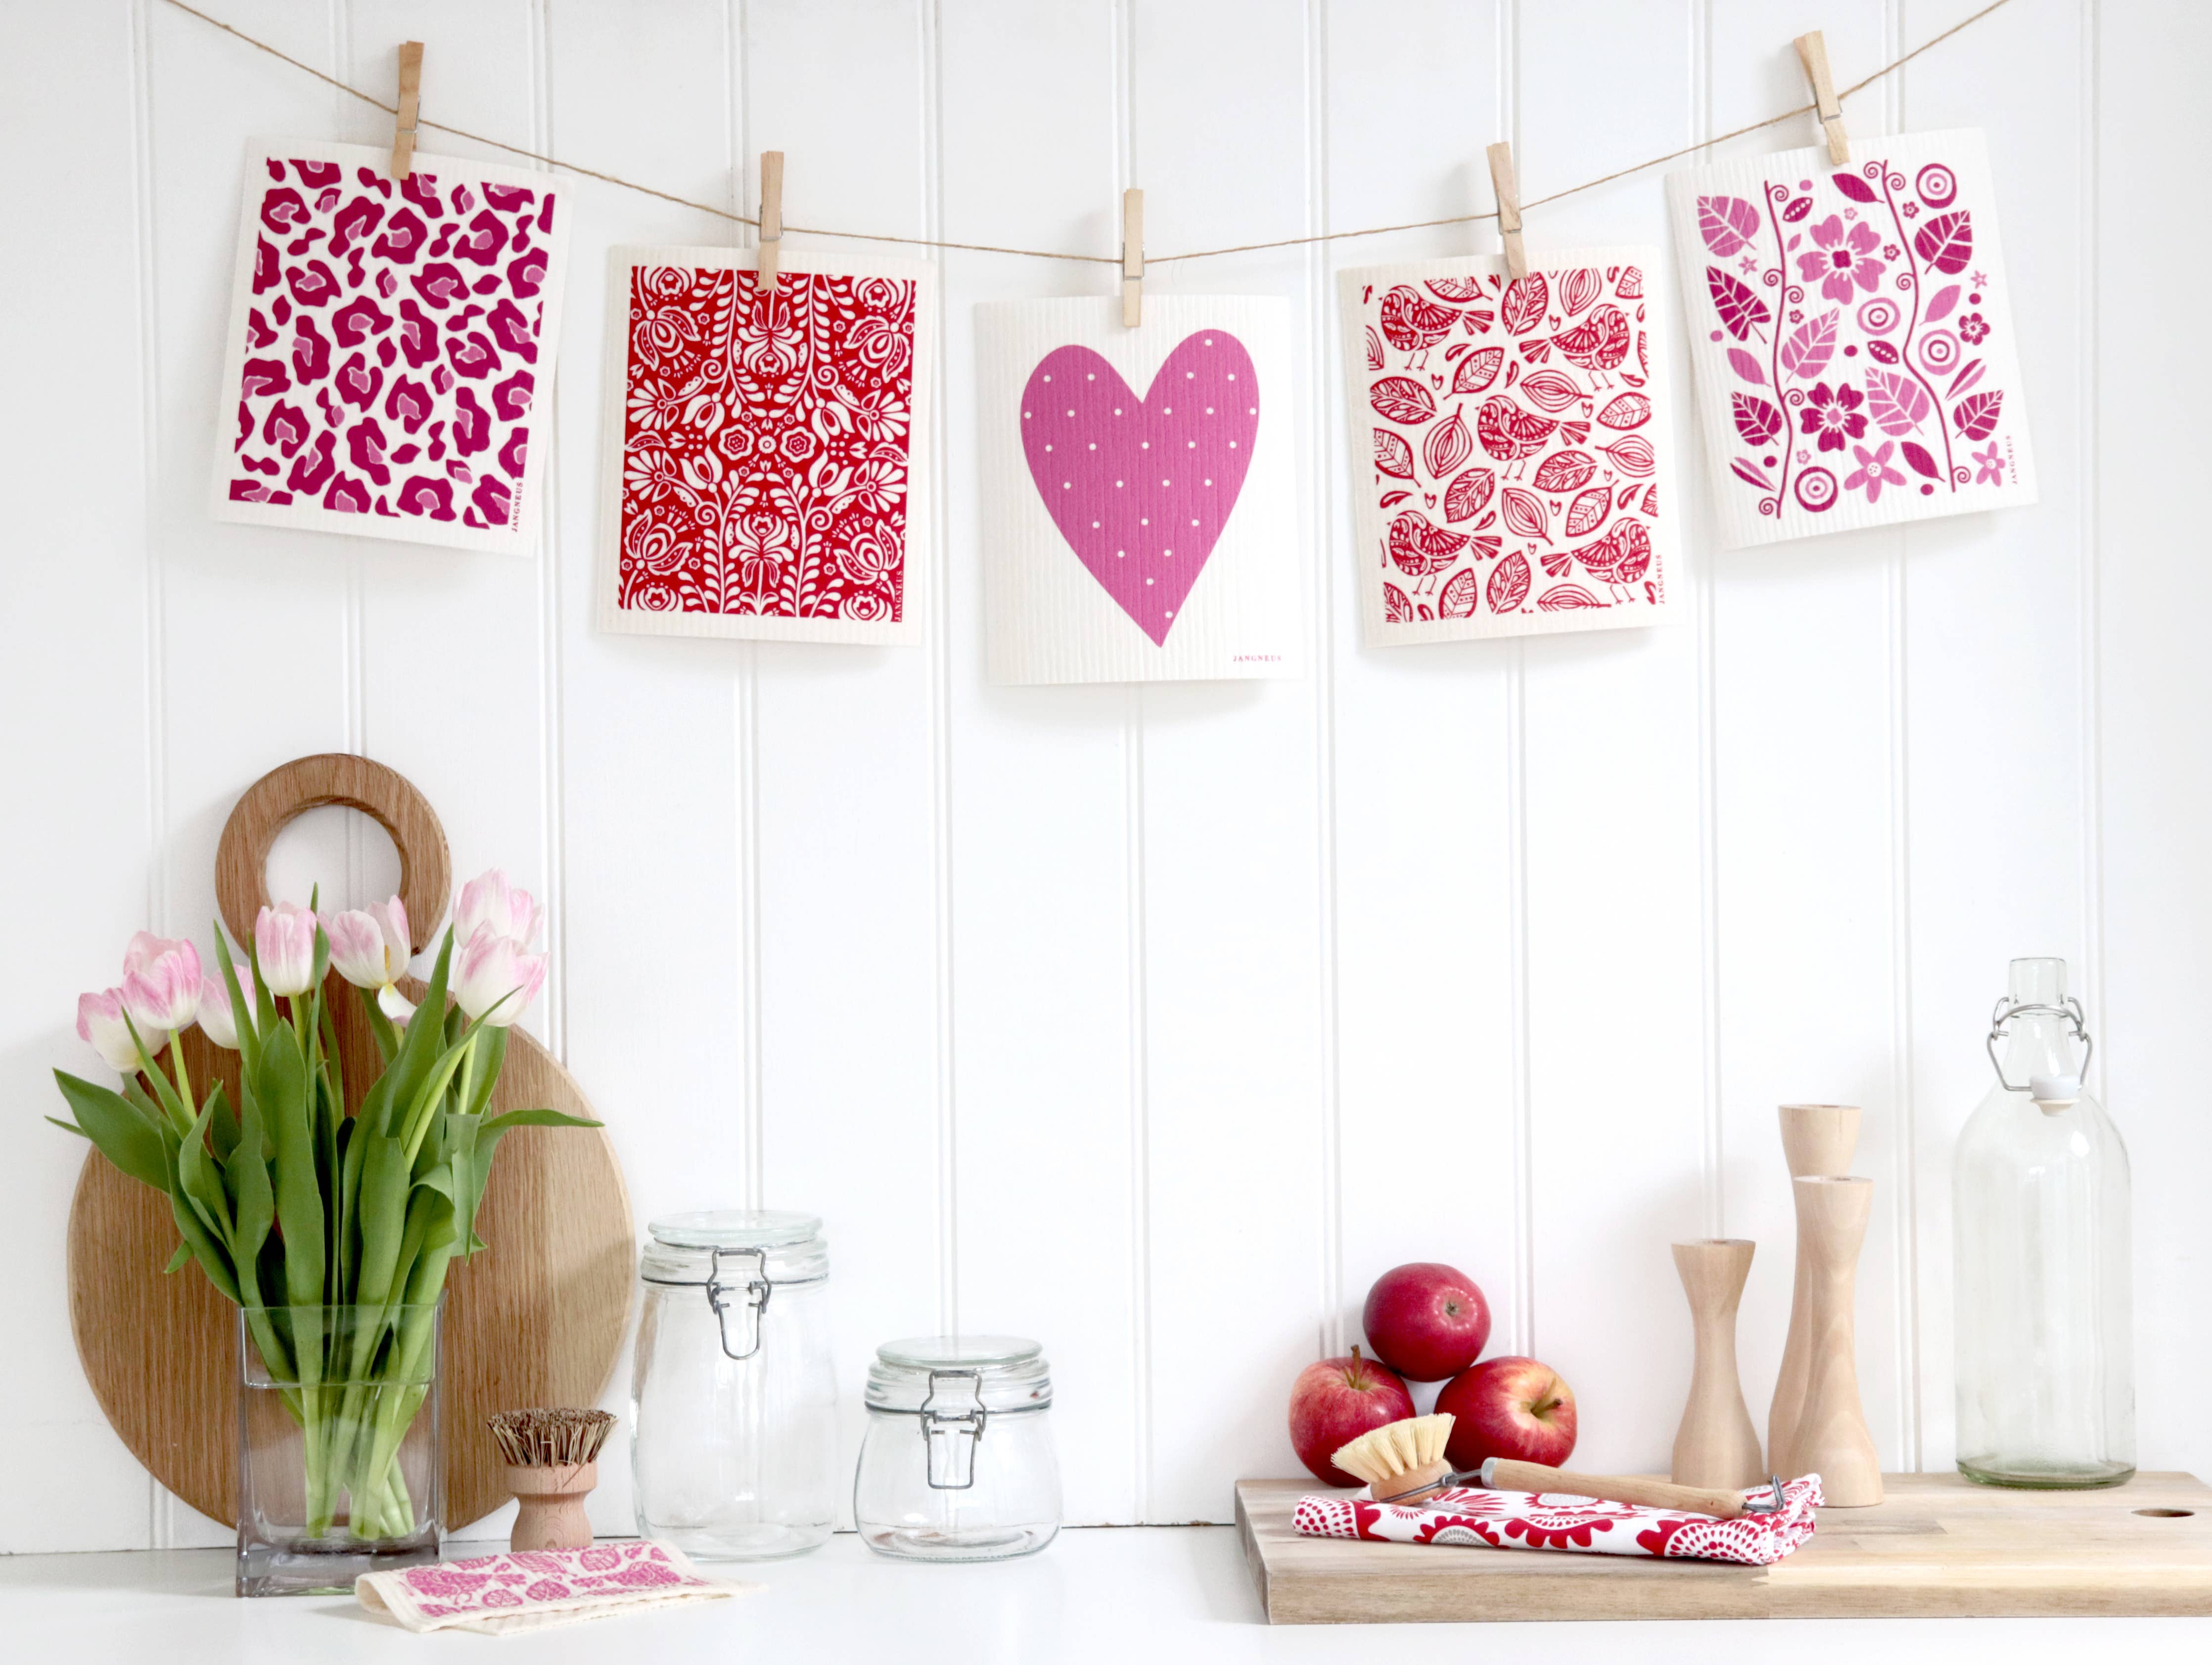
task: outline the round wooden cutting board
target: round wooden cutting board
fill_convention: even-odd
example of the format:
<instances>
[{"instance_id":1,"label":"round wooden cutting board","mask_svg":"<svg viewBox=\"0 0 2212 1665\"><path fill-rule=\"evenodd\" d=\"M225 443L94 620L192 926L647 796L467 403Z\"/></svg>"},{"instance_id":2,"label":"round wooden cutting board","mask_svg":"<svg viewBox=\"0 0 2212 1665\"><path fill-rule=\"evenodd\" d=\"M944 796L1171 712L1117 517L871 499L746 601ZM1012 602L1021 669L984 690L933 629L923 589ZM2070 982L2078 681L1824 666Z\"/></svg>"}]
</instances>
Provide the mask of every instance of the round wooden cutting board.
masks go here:
<instances>
[{"instance_id":1,"label":"round wooden cutting board","mask_svg":"<svg viewBox=\"0 0 2212 1665\"><path fill-rule=\"evenodd\" d=\"M501 1408L594 1405L607 1383L622 1343L635 1274L631 1212L612 1146L603 1129L518 1127L499 1145L477 1223L488 1250L452 1267L441 1355L448 1526L458 1529L490 1512L511 1497L483 1418ZM88 1155L76 1191L69 1227L68 1275L76 1344L97 1399L123 1441L171 1492L216 1520L235 1520L238 1372L235 1308L215 1291L196 1263L162 1275L179 1240L167 1197L123 1175L95 1150ZM390 833L402 863L401 893L421 951L441 925L452 889L449 851L437 818L420 793L394 770L358 757L328 755L300 758L268 774L243 795L223 830L217 857L217 893L233 940L250 942L270 845L283 825L307 809L334 802L368 813ZM491 1110L545 1107L598 1119L576 1084L520 1027L514 1028ZM356 993L332 972L326 991L337 1023L351 1113L379 1066ZM215 1048L195 1027L179 1040L196 1085L220 1076L236 1099L238 1054ZM402 986L418 1002L424 988L410 980Z\"/></svg>"}]
</instances>

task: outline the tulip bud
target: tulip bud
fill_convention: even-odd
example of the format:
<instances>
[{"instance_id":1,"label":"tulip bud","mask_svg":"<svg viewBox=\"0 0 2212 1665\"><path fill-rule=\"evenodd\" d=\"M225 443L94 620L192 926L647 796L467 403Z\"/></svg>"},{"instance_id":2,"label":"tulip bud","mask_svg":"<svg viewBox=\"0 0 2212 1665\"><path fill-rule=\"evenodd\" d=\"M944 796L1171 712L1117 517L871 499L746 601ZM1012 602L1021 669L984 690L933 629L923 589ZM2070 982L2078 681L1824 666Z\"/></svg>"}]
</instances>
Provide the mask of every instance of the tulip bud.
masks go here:
<instances>
[{"instance_id":1,"label":"tulip bud","mask_svg":"<svg viewBox=\"0 0 2212 1665\"><path fill-rule=\"evenodd\" d=\"M143 1066L137 1041L134 1040L125 1018L121 988L112 987L102 992L81 994L78 1004L77 1033L94 1047L111 1066L127 1075L137 1073ZM140 1032L149 1049L157 1054L170 1038L165 1032L149 1032L142 1029Z\"/></svg>"},{"instance_id":2,"label":"tulip bud","mask_svg":"<svg viewBox=\"0 0 2212 1665\"><path fill-rule=\"evenodd\" d=\"M454 995L467 1017L501 1028L513 1024L539 991L547 972L544 957L522 953L515 940L495 933L489 924L480 925L461 951L453 981Z\"/></svg>"},{"instance_id":3,"label":"tulip bud","mask_svg":"<svg viewBox=\"0 0 2212 1665\"><path fill-rule=\"evenodd\" d=\"M181 1030L192 1024L198 1010L204 972L196 949L188 940L165 941L142 932L134 938L125 957L126 972L120 990L125 1006L142 1033Z\"/></svg>"},{"instance_id":4,"label":"tulip bud","mask_svg":"<svg viewBox=\"0 0 2212 1665\"><path fill-rule=\"evenodd\" d=\"M273 996L295 996L306 994L313 987L317 921L313 912L287 902L260 909L255 926L255 945L263 984Z\"/></svg>"},{"instance_id":5,"label":"tulip bud","mask_svg":"<svg viewBox=\"0 0 2212 1665\"><path fill-rule=\"evenodd\" d=\"M228 1050L238 1050L238 1040L228 986L221 976L210 972L203 976L198 1019L202 1033L216 1046ZM241 963L235 965L250 1025L254 1023L257 1003L256 987L250 966Z\"/></svg>"},{"instance_id":6,"label":"tulip bud","mask_svg":"<svg viewBox=\"0 0 2212 1665\"><path fill-rule=\"evenodd\" d=\"M519 950L527 951L533 944L542 921L542 910L529 892L511 885L504 872L495 867L465 885L454 913L453 926L456 940L466 944L482 927L489 926L495 934L512 939Z\"/></svg>"}]
</instances>

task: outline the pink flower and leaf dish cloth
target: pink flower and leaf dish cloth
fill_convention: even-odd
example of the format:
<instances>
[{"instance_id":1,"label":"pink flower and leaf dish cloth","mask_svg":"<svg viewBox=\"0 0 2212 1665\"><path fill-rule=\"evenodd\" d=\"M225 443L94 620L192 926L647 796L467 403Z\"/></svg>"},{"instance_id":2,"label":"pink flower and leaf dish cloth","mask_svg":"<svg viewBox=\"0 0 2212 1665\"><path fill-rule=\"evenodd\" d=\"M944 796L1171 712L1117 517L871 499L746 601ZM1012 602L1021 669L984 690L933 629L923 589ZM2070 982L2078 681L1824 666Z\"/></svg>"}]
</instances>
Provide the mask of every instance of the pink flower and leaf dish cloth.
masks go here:
<instances>
[{"instance_id":1,"label":"pink flower and leaf dish cloth","mask_svg":"<svg viewBox=\"0 0 2212 1665\"><path fill-rule=\"evenodd\" d=\"M1564 1494L1451 1488L1413 1506L1379 1504L1364 1497L1306 1496L1295 1507L1292 1523L1303 1535L1418 1545L1544 1550L1665 1559L1692 1559L1765 1566L1778 1562L1812 1539L1822 1494L1817 1474L1785 1483L1783 1510L1725 1520Z\"/></svg>"},{"instance_id":2,"label":"pink flower and leaf dish cloth","mask_svg":"<svg viewBox=\"0 0 2212 1665\"><path fill-rule=\"evenodd\" d=\"M595 1544L586 1548L503 1553L363 1576L356 1582L356 1600L364 1609L385 1614L409 1631L462 1630L489 1634L513 1634L670 1606L755 1593L763 1586L710 1581L673 1547L649 1540Z\"/></svg>"}]
</instances>

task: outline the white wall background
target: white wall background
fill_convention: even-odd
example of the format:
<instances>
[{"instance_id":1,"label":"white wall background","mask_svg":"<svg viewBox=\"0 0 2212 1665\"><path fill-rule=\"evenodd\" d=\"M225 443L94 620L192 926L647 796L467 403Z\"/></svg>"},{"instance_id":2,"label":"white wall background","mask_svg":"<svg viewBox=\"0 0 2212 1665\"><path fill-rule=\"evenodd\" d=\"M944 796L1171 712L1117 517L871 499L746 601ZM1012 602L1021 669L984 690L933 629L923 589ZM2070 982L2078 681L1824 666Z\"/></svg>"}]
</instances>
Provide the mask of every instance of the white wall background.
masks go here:
<instances>
[{"instance_id":1,"label":"white wall background","mask_svg":"<svg viewBox=\"0 0 2212 1665\"><path fill-rule=\"evenodd\" d=\"M237 793L273 763L314 750L362 750L410 775L442 812L461 873L498 862L550 896L556 973L534 1022L612 1124L639 1214L744 1201L821 1211L832 1231L842 1364L854 1399L875 1342L945 1325L1036 1334L1054 1359L1071 1520L1224 1519L1235 1476L1293 1472L1281 1416L1294 1371L1352 1340L1367 1280L1402 1259L1444 1258L1484 1282L1502 1346L1553 1362L1578 1390L1587 1467L1663 1467L1687 1376L1688 1327L1667 1242L1722 1231L1760 1240L1741 1328L1747 1393L1763 1422L1789 1299L1788 1205L1773 1106L1790 1098L1858 1102L1879 1206L1861 1277L1861 1367L1886 1463L1950 1462L1948 1160L1956 1129L1988 1082L1980 1036L2012 954L2065 954L2100 1036L2099 1072L2136 1157L2142 1462L2207 1469L2203 1027L2212 870L2202 859L2212 586L2193 490L2211 431L2178 308L2212 258L2197 168L2212 137L2212 9L2174 0L2021 0L1847 107L1858 132L1982 123L1996 166L2045 498L2039 508L1711 557L1692 526L1688 621L1669 629L1372 652L1358 647L1330 272L1336 265L1493 246L1473 227L1163 268L1156 289L1287 293L1303 317L1300 523L1315 675L1293 683L1001 690L981 680L970 315L978 299L1104 291L1103 268L948 254L939 491L947 573L919 651L610 638L590 629L604 251L616 242L731 241L729 224L588 182L578 190L547 537L527 562L210 523L204 506L244 140L254 133L383 141L389 120L154 0L5 1L0 442L7 518L0 622L0 860L11 903L0 973L0 1248L5 1257L0 1547L23 1551L221 1540L152 1485L103 1424L70 1346L61 1252L79 1145L42 1125L53 1065L83 1066L71 1017L138 924L206 938L215 839ZM1121 187L1143 184L1155 249L1240 242L1487 208L1482 146L1510 134L1530 197L1803 101L1790 36L1817 24L1845 82L1965 15L1979 0L209 0L220 15L346 80L386 89L401 39L427 42L425 114L690 195L746 206L758 149L787 152L787 213L802 223L1109 252ZM1532 244L1663 239L1656 173L1532 214ZM330 823L286 852L286 872L365 890L389 859ZM628 1487L611 1474L597 1501L619 1529ZM1737 144L1810 143L1809 120Z\"/></svg>"}]
</instances>

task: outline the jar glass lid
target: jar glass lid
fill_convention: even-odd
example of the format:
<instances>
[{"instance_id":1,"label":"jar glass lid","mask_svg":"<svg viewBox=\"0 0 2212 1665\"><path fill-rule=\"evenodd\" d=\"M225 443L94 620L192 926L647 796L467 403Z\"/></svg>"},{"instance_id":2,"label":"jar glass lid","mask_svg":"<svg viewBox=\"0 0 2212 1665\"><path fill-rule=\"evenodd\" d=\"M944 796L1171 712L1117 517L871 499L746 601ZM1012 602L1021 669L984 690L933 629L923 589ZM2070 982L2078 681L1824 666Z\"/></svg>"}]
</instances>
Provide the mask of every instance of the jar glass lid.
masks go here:
<instances>
[{"instance_id":1,"label":"jar glass lid","mask_svg":"<svg viewBox=\"0 0 2212 1665\"><path fill-rule=\"evenodd\" d=\"M1042 1349L1037 1341L1016 1336L981 1334L908 1338L884 1343L878 1350L878 1358L887 1365L926 1370L986 1370L1009 1369L1040 1359Z\"/></svg>"},{"instance_id":2,"label":"jar glass lid","mask_svg":"<svg viewBox=\"0 0 2212 1665\"><path fill-rule=\"evenodd\" d=\"M1036 1340L1007 1335L971 1334L907 1338L882 1344L870 1370L866 1397L866 1405L879 1410L914 1413L930 1404L945 1405L964 1396L991 1413L1042 1410L1051 1403L1049 1367Z\"/></svg>"},{"instance_id":3,"label":"jar glass lid","mask_svg":"<svg viewBox=\"0 0 2212 1665\"><path fill-rule=\"evenodd\" d=\"M759 1210L712 1210L665 1216L647 1223L651 1236L664 1244L678 1249L741 1250L771 1249L809 1243L821 1235L821 1218L790 1211Z\"/></svg>"}]
</instances>

